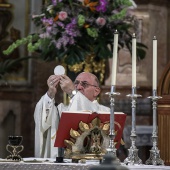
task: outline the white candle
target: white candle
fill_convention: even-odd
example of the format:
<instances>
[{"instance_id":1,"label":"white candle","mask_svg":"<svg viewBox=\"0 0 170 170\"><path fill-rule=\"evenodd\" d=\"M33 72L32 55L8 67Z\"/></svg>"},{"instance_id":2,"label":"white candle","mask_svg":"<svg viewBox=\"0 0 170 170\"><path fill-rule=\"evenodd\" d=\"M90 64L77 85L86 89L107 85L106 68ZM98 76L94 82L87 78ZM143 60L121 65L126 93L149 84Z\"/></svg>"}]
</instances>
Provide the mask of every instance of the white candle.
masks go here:
<instances>
[{"instance_id":1,"label":"white candle","mask_svg":"<svg viewBox=\"0 0 170 170\"><path fill-rule=\"evenodd\" d=\"M118 49L118 34L117 29L114 34L114 43L113 52L112 67L112 75L111 73L112 76L111 81L111 85L116 85L116 79L117 65L117 55L118 51L117 53Z\"/></svg>"},{"instance_id":2,"label":"white candle","mask_svg":"<svg viewBox=\"0 0 170 170\"><path fill-rule=\"evenodd\" d=\"M155 36L154 35L153 42L153 90L156 89L157 89L157 40Z\"/></svg>"},{"instance_id":3,"label":"white candle","mask_svg":"<svg viewBox=\"0 0 170 170\"><path fill-rule=\"evenodd\" d=\"M136 87L136 38L135 34L133 34L132 39L132 87Z\"/></svg>"}]
</instances>

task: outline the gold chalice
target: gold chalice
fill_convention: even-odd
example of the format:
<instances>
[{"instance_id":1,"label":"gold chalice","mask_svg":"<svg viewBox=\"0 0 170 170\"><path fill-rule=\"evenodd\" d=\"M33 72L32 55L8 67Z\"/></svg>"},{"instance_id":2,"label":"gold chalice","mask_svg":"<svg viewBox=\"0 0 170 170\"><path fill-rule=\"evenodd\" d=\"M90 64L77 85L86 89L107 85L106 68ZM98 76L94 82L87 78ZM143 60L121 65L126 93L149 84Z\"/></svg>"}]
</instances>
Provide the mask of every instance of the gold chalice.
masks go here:
<instances>
[{"instance_id":1,"label":"gold chalice","mask_svg":"<svg viewBox=\"0 0 170 170\"><path fill-rule=\"evenodd\" d=\"M6 160L7 159L14 160L20 160L22 159L20 155L19 154L22 150L23 152L24 147L25 146L21 145L23 138L22 136L8 136L8 143L6 147L6 150L12 155L7 156Z\"/></svg>"}]
</instances>

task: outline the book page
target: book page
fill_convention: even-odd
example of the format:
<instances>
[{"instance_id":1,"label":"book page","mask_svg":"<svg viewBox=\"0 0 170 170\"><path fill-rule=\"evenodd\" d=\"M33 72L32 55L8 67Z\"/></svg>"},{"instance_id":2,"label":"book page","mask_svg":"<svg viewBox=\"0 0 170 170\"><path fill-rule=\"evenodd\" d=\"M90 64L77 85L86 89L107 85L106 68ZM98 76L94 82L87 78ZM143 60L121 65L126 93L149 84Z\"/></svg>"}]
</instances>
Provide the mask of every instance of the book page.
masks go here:
<instances>
[{"instance_id":1,"label":"book page","mask_svg":"<svg viewBox=\"0 0 170 170\"><path fill-rule=\"evenodd\" d=\"M62 111L65 113L73 113L82 114L80 113L85 114L90 114L94 113L99 114L110 114L110 112L103 111L95 112L87 110L83 110L81 111ZM126 113L120 112L114 112L114 114L124 114Z\"/></svg>"}]
</instances>

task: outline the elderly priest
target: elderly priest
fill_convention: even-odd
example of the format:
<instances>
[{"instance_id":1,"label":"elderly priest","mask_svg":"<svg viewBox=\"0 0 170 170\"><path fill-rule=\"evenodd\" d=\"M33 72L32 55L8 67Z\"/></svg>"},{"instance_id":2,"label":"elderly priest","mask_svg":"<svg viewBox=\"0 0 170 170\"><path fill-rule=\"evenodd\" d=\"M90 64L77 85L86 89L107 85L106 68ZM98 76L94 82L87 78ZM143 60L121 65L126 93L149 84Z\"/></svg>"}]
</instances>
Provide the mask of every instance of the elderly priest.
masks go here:
<instances>
[{"instance_id":1,"label":"elderly priest","mask_svg":"<svg viewBox=\"0 0 170 170\"><path fill-rule=\"evenodd\" d=\"M81 111L88 110L93 112L104 111L109 112L110 108L104 106L99 104L96 99L100 92L99 82L97 77L93 74L88 72L84 72L79 74L76 78L74 82L67 76L63 74L62 75L58 74L52 75L47 79L48 90L46 94L42 96L40 100L37 104L35 110L34 116L35 122L35 157L54 158L58 156L58 148L54 146L56 135L56 131L57 131L60 118L63 111ZM61 89L69 95L71 99L69 105L67 106L62 103L55 107L55 102L54 98L57 93L57 89L60 84Z\"/></svg>"}]
</instances>

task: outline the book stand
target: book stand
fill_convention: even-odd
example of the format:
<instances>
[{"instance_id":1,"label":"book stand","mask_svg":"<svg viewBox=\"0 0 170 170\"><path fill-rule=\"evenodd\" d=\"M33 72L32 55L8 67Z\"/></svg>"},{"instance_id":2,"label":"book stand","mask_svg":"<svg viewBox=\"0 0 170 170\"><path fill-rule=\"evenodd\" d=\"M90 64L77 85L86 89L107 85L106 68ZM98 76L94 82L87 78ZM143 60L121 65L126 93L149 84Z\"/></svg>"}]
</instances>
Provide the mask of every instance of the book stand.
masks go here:
<instances>
[{"instance_id":1,"label":"book stand","mask_svg":"<svg viewBox=\"0 0 170 170\"><path fill-rule=\"evenodd\" d=\"M69 158L77 162L74 160L91 159L95 160L93 159L101 160L106 153L107 153L107 149L109 146L110 139L109 135L110 127L110 112L95 113L87 112L63 112L61 118L56 137L55 146L56 147L65 147L65 158ZM125 114L121 112L116 112L115 115L114 125L115 127L115 138L114 142L116 147L118 148L120 144L126 117L126 114Z\"/></svg>"}]
</instances>

